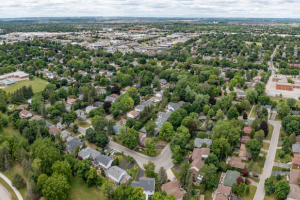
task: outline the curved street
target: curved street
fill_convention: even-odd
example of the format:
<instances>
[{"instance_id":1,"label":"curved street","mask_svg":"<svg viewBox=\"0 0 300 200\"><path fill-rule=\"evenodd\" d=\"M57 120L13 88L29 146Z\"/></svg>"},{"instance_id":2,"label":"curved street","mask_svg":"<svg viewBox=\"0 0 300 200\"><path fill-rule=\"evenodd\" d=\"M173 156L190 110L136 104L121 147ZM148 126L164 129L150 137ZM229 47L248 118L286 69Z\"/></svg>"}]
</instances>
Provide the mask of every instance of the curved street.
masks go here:
<instances>
[{"instance_id":1,"label":"curved street","mask_svg":"<svg viewBox=\"0 0 300 200\"><path fill-rule=\"evenodd\" d=\"M16 188L12 186L11 182L6 176L1 173L0 172L0 177L11 187L17 196L19 200L23 200L23 198L20 193ZM2 193L1 193L1 197L2 195ZM3 195L7 195L5 194L3 194ZM1 200L2 198L3 197L0 198ZM1 192L1 190L0 191Z\"/></svg>"}]
</instances>

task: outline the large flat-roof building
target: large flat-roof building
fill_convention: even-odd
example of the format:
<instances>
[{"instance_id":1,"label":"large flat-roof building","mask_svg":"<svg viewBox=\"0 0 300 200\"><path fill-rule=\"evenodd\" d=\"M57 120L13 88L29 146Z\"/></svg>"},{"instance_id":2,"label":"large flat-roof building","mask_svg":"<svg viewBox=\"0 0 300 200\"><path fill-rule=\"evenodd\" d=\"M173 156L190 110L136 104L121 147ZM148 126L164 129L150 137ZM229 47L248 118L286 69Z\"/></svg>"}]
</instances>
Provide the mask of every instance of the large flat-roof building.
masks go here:
<instances>
[{"instance_id":1,"label":"large flat-roof building","mask_svg":"<svg viewBox=\"0 0 300 200\"><path fill-rule=\"evenodd\" d=\"M15 72L14 72L6 74L0 76L0 80L1 84L10 85L15 83L16 81L29 80L29 74L26 73L22 71L17 71Z\"/></svg>"}]
</instances>

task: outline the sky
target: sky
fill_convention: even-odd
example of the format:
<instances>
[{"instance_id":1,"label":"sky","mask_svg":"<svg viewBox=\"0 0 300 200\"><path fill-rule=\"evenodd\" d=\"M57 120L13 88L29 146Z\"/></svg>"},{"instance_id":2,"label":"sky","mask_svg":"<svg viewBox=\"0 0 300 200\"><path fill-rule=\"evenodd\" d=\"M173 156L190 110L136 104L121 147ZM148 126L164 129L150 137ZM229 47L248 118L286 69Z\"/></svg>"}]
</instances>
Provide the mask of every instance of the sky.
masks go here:
<instances>
[{"instance_id":1,"label":"sky","mask_svg":"<svg viewBox=\"0 0 300 200\"><path fill-rule=\"evenodd\" d=\"M300 18L300 14L299 10L300 4L300 0L0 0L0 18L42 17L52 17L97 16L114 16L137 17L190 17L197 18L218 17L227 18L231 17L254 18Z\"/></svg>"}]
</instances>

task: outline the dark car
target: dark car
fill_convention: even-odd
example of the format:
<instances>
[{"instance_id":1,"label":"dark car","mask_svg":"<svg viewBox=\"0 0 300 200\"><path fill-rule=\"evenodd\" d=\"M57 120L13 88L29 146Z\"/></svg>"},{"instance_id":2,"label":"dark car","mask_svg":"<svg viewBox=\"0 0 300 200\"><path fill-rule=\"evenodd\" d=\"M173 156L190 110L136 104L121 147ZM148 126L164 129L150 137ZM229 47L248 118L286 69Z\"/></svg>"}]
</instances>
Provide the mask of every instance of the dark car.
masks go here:
<instances>
[{"instance_id":1,"label":"dark car","mask_svg":"<svg viewBox=\"0 0 300 200\"><path fill-rule=\"evenodd\" d=\"M110 152L106 155L109 156L110 156Z\"/></svg>"},{"instance_id":2,"label":"dark car","mask_svg":"<svg viewBox=\"0 0 300 200\"><path fill-rule=\"evenodd\" d=\"M254 177L258 178L260 176L257 174L253 174L253 178Z\"/></svg>"}]
</instances>

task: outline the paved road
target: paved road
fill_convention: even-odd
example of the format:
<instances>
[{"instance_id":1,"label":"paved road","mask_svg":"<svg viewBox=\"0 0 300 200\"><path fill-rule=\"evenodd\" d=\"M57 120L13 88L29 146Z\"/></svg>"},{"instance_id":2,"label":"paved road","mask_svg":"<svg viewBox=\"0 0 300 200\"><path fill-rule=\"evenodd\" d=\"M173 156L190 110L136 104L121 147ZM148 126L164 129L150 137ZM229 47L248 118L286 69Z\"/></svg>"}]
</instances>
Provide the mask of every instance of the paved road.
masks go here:
<instances>
[{"instance_id":1,"label":"paved road","mask_svg":"<svg viewBox=\"0 0 300 200\"><path fill-rule=\"evenodd\" d=\"M281 124L281 122L271 121L270 119L269 123L273 125L274 127L273 133L271 141L270 146L268 153L266 157L265 165L264 166L263 173L260 178L260 181L258 185L257 190L254 197L255 200L263 200L265 195L264 184L266 178L270 177L274 163L275 153L276 155L277 146L279 135Z\"/></svg>"},{"instance_id":2,"label":"paved road","mask_svg":"<svg viewBox=\"0 0 300 200\"><path fill-rule=\"evenodd\" d=\"M174 165L171 158L173 154L170 149L170 143L166 145L166 146L159 156L155 157L149 157L129 149L116 143L112 141L111 140L107 146L115 150L120 152L123 151L125 155L128 155L134 158L138 163L141 168L143 168L143 164L147 164L149 160L150 161L154 163L156 167L154 172L158 172L160 167L163 166L166 170L170 168Z\"/></svg>"},{"instance_id":3,"label":"paved road","mask_svg":"<svg viewBox=\"0 0 300 200\"><path fill-rule=\"evenodd\" d=\"M0 200L10 200L11 199L11 195L10 194L3 185L0 184Z\"/></svg>"},{"instance_id":4,"label":"paved road","mask_svg":"<svg viewBox=\"0 0 300 200\"><path fill-rule=\"evenodd\" d=\"M13 190L17 196L19 200L23 200L22 196L21 195L18 190L14 187L12 186L11 182L6 176L1 173L0 172L0 176L5 182L6 180L6 182ZM0 193L2 194L1 191Z\"/></svg>"}]
</instances>

